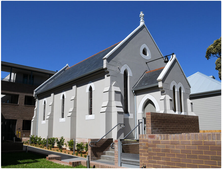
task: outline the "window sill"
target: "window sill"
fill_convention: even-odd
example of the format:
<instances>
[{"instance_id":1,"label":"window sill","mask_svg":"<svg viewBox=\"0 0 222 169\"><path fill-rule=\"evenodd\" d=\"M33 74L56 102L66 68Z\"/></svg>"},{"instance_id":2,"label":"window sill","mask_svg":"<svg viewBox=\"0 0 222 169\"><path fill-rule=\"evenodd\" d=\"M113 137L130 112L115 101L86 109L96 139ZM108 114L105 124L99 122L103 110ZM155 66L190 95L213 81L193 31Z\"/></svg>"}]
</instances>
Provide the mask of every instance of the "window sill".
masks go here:
<instances>
[{"instance_id":1,"label":"window sill","mask_svg":"<svg viewBox=\"0 0 222 169\"><path fill-rule=\"evenodd\" d=\"M59 122L65 122L65 118L61 118L60 117Z\"/></svg>"},{"instance_id":2,"label":"window sill","mask_svg":"<svg viewBox=\"0 0 222 169\"><path fill-rule=\"evenodd\" d=\"M46 123L45 119L43 122L42 120L42 124L45 124Z\"/></svg>"},{"instance_id":3,"label":"window sill","mask_svg":"<svg viewBox=\"0 0 222 169\"><path fill-rule=\"evenodd\" d=\"M95 115L94 114L92 115L87 115L85 116L85 120L91 120L95 119Z\"/></svg>"}]
</instances>

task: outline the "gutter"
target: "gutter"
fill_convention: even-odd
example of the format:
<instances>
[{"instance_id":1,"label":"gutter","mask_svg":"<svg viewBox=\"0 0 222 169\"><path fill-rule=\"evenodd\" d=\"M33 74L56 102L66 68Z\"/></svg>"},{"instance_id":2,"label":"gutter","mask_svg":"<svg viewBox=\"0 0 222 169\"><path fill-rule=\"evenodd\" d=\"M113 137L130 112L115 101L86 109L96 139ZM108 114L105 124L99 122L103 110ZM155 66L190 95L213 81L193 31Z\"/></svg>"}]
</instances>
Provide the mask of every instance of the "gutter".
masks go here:
<instances>
[{"instance_id":1,"label":"gutter","mask_svg":"<svg viewBox=\"0 0 222 169\"><path fill-rule=\"evenodd\" d=\"M56 73L44 82L34 90L33 98L34 97L36 97L36 94L37 90L38 90L52 79L59 74L68 67L70 66L67 64L63 67L63 68Z\"/></svg>"}]
</instances>

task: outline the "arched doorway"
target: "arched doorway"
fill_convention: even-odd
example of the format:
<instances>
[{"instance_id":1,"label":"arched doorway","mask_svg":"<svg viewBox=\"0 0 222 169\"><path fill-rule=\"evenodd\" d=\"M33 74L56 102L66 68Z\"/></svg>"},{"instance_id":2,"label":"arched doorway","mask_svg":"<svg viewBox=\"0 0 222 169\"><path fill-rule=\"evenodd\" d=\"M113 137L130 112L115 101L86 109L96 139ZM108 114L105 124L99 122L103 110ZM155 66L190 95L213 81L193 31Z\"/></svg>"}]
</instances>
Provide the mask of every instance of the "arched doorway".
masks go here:
<instances>
[{"instance_id":1,"label":"arched doorway","mask_svg":"<svg viewBox=\"0 0 222 169\"><path fill-rule=\"evenodd\" d=\"M149 99L145 102L143 109L143 113L144 125L144 130L143 128L145 135L146 133L146 113L149 112L156 112L156 108L153 102Z\"/></svg>"}]
</instances>

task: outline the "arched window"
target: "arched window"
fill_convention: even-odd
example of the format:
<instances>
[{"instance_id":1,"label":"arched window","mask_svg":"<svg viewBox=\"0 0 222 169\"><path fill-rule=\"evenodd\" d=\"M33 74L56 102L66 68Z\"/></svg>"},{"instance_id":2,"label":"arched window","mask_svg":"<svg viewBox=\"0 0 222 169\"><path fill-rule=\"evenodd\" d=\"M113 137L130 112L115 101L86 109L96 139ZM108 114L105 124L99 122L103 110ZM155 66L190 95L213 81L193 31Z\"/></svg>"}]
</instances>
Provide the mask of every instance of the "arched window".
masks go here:
<instances>
[{"instance_id":1,"label":"arched window","mask_svg":"<svg viewBox=\"0 0 222 169\"><path fill-rule=\"evenodd\" d=\"M61 118L64 118L64 114L65 104L65 97L63 93L62 97L62 101L61 114Z\"/></svg>"},{"instance_id":2,"label":"arched window","mask_svg":"<svg viewBox=\"0 0 222 169\"><path fill-rule=\"evenodd\" d=\"M46 106L46 102L44 100L43 105L43 122L45 120L45 116Z\"/></svg>"},{"instance_id":3,"label":"arched window","mask_svg":"<svg viewBox=\"0 0 222 169\"><path fill-rule=\"evenodd\" d=\"M182 90L180 86L179 90L179 94L180 108L180 112L182 113L183 112L182 103Z\"/></svg>"},{"instance_id":4,"label":"arched window","mask_svg":"<svg viewBox=\"0 0 222 169\"><path fill-rule=\"evenodd\" d=\"M89 90L89 115L92 115L92 87L90 85Z\"/></svg>"},{"instance_id":5,"label":"arched window","mask_svg":"<svg viewBox=\"0 0 222 169\"><path fill-rule=\"evenodd\" d=\"M173 111L176 112L176 90L174 85L173 88Z\"/></svg>"},{"instance_id":6,"label":"arched window","mask_svg":"<svg viewBox=\"0 0 222 169\"><path fill-rule=\"evenodd\" d=\"M44 100L43 105L43 122L45 119L45 114L46 104Z\"/></svg>"},{"instance_id":7,"label":"arched window","mask_svg":"<svg viewBox=\"0 0 222 169\"><path fill-rule=\"evenodd\" d=\"M127 113L128 113L128 74L126 70L124 72L124 112Z\"/></svg>"}]
</instances>

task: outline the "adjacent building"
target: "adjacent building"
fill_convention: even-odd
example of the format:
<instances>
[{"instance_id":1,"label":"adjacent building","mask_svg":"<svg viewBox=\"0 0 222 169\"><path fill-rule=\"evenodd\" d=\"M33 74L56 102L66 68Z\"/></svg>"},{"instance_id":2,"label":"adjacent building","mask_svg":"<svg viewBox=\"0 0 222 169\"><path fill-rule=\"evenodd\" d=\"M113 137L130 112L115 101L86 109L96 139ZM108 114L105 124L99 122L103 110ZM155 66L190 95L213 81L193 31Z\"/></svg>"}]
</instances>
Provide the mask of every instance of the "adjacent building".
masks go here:
<instances>
[{"instance_id":1,"label":"adjacent building","mask_svg":"<svg viewBox=\"0 0 222 169\"><path fill-rule=\"evenodd\" d=\"M191 86L191 90L190 99L192 102L192 108L196 115L199 116L199 120L200 132L219 131L221 131L221 83L215 79L214 78L213 76L210 77L206 75L199 72L196 72L196 73L188 77L188 80Z\"/></svg>"},{"instance_id":2,"label":"adjacent building","mask_svg":"<svg viewBox=\"0 0 222 169\"><path fill-rule=\"evenodd\" d=\"M1 115L2 123L1 127L2 139L8 140L12 140L14 137L18 139L25 137L29 137L30 134L31 122L34 112L35 102L35 98L33 97L33 93L34 89L38 87L42 83L52 76L56 72L47 70L31 67L12 63L1 61L1 71L9 73L5 78L2 78L1 87L2 85L1 92Z\"/></svg>"},{"instance_id":3,"label":"adjacent building","mask_svg":"<svg viewBox=\"0 0 222 169\"><path fill-rule=\"evenodd\" d=\"M138 120L145 119L145 112L171 113L181 115L195 115L191 108L192 103L189 98L190 96L190 85L177 59L175 54L171 54L169 59L163 56L151 35L144 22L143 13L140 13L140 25L134 30L124 39L120 42L92 56L85 60L70 67L66 65L59 71L37 88L34 90L34 96L36 100L36 104L31 129L31 134L40 136L46 138L63 136L67 141L73 138L77 142L85 142L90 138L99 138L108 132L111 128L120 123L124 123L125 127L119 126L110 132L106 137L116 139L125 137L138 123ZM138 138L138 133L135 131L130 134L128 138L134 139Z\"/></svg>"}]
</instances>

